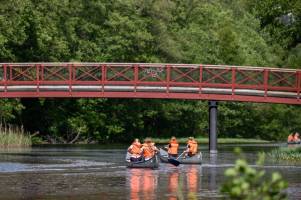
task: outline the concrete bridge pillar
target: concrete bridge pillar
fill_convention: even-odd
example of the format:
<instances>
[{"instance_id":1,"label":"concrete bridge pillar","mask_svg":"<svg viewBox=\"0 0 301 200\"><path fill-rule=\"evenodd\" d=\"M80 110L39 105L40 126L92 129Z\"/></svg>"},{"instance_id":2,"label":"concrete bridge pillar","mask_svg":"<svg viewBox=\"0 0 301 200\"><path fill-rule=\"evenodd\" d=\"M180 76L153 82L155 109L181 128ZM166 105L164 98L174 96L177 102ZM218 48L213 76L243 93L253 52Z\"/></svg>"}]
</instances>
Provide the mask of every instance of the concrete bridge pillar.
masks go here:
<instances>
[{"instance_id":1,"label":"concrete bridge pillar","mask_svg":"<svg viewBox=\"0 0 301 200\"><path fill-rule=\"evenodd\" d=\"M216 154L217 152L217 104L218 106L217 101L209 101L209 136L209 148L210 154Z\"/></svg>"}]
</instances>

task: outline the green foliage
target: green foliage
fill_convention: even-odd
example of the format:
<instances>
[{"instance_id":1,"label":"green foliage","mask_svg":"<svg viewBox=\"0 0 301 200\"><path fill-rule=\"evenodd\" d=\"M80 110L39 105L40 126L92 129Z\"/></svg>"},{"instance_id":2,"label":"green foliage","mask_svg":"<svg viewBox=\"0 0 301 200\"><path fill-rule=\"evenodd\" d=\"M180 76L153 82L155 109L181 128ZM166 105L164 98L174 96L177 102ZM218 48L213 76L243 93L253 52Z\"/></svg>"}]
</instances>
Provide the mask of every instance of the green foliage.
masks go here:
<instances>
[{"instance_id":1,"label":"green foliage","mask_svg":"<svg viewBox=\"0 0 301 200\"><path fill-rule=\"evenodd\" d=\"M290 66L296 68L300 68L301 64L301 44L298 44L296 47L290 50L287 58L287 66Z\"/></svg>"},{"instance_id":2,"label":"green foliage","mask_svg":"<svg viewBox=\"0 0 301 200\"><path fill-rule=\"evenodd\" d=\"M184 1L175 0L171 1L160 1L156 0L150 1L127 0L119 1L86 1L82 0L68 1L61 1L57 0L51 1L38 1L28 0L17 3L9 0L0 9L1 15L0 22L3 26L0 38L0 46L3 50L0 56L0 60L5 61L111 61L120 62L126 61L131 62L177 62L223 64L258 65L265 65L272 64L271 58L275 58L271 49L257 30L260 28L260 22L246 10L237 16L237 12L232 8L224 6L219 2L195 1L188 0Z\"/></svg>"},{"instance_id":3,"label":"green foliage","mask_svg":"<svg viewBox=\"0 0 301 200\"><path fill-rule=\"evenodd\" d=\"M298 114L300 107L295 106L281 105L262 105L257 107L258 115L260 120L259 127L258 131L260 131L264 134L264 138L270 140L275 138L286 140L288 133L299 130L301 127L299 122L301 116Z\"/></svg>"},{"instance_id":4,"label":"green foliage","mask_svg":"<svg viewBox=\"0 0 301 200\"><path fill-rule=\"evenodd\" d=\"M253 12L260 20L263 31L269 32L274 40L270 42L275 43L275 40L282 46L286 48L293 47L300 42L301 14L301 5L300 1L296 0L256 0L249 3L250 8Z\"/></svg>"},{"instance_id":5,"label":"green foliage","mask_svg":"<svg viewBox=\"0 0 301 200\"><path fill-rule=\"evenodd\" d=\"M236 160L235 166L232 168L230 168L225 171L226 181L221 188L221 192L225 194L229 199L244 200L276 200L287 199L286 194L283 190L287 188L287 183L282 179L281 175L277 172L273 172L270 177L266 174L264 170L260 170L253 168L249 166L245 159L239 158L241 159ZM262 164L264 159L263 157L259 157L258 164Z\"/></svg>"},{"instance_id":6,"label":"green foliage","mask_svg":"<svg viewBox=\"0 0 301 200\"><path fill-rule=\"evenodd\" d=\"M86 124L84 120L80 117L82 116L75 116L77 117L72 117L67 119L67 126L69 126L69 127L71 131L70 131L72 135L75 134L77 134L75 138L70 142L73 143L77 140L77 139L82 133L86 133L88 129Z\"/></svg>"},{"instance_id":7,"label":"green foliage","mask_svg":"<svg viewBox=\"0 0 301 200\"><path fill-rule=\"evenodd\" d=\"M23 100L23 104L28 108L21 114L24 114L23 120L26 127L32 128L32 131L39 131L43 135L48 132L55 137L63 137L64 140L69 141L80 133L80 140L87 140L103 142L108 141L130 141L134 137L142 138L147 136L158 137L169 137L173 135L180 136L185 136L192 135L197 136L205 133L206 122L201 123L207 115L205 104L197 101L188 103L187 102L152 100L146 100L104 99L83 99L66 101L58 100L49 100L47 99L41 102L37 102L39 106L35 105L32 100ZM31 114L35 116L34 121L25 117ZM37 107L40 112L35 112Z\"/></svg>"},{"instance_id":8,"label":"green foliage","mask_svg":"<svg viewBox=\"0 0 301 200\"><path fill-rule=\"evenodd\" d=\"M19 100L15 99L0 99L0 124L2 124L5 126L6 126L8 122L9 122L16 118L14 117L19 114L21 114L20 113L24 107L20 102Z\"/></svg>"},{"instance_id":9,"label":"green foliage","mask_svg":"<svg viewBox=\"0 0 301 200\"><path fill-rule=\"evenodd\" d=\"M34 145L44 144L45 142L42 138L37 136L33 136L32 138L31 136L31 143Z\"/></svg>"}]
</instances>

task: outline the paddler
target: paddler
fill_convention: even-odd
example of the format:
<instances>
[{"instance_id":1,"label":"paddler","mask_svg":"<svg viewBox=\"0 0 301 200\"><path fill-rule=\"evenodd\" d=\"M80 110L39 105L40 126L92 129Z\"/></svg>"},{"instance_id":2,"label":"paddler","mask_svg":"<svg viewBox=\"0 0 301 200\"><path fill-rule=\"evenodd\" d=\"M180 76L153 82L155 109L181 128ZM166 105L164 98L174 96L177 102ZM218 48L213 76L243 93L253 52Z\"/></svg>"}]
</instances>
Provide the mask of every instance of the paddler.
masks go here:
<instances>
[{"instance_id":1,"label":"paddler","mask_svg":"<svg viewBox=\"0 0 301 200\"><path fill-rule=\"evenodd\" d=\"M172 136L167 147L168 151L169 158L177 158L178 156L178 151L179 145L176 139L177 138L173 136L173 138Z\"/></svg>"},{"instance_id":2,"label":"paddler","mask_svg":"<svg viewBox=\"0 0 301 200\"><path fill-rule=\"evenodd\" d=\"M189 137L187 143L187 147L185 151L186 155L186 156L191 157L197 154L198 145L196 140L193 137Z\"/></svg>"},{"instance_id":3,"label":"paddler","mask_svg":"<svg viewBox=\"0 0 301 200\"><path fill-rule=\"evenodd\" d=\"M295 133L293 133L289 135L287 140L288 144L290 142L294 142L294 139Z\"/></svg>"},{"instance_id":4,"label":"paddler","mask_svg":"<svg viewBox=\"0 0 301 200\"><path fill-rule=\"evenodd\" d=\"M293 139L295 141L293 142L299 143L300 141L299 133L297 132L296 132Z\"/></svg>"},{"instance_id":5,"label":"paddler","mask_svg":"<svg viewBox=\"0 0 301 200\"><path fill-rule=\"evenodd\" d=\"M142 159L141 152L141 148L142 146L138 138L136 138L128 149L128 152L131 154L130 161L133 162L141 161Z\"/></svg>"},{"instance_id":6,"label":"paddler","mask_svg":"<svg viewBox=\"0 0 301 200\"><path fill-rule=\"evenodd\" d=\"M148 160L152 158L158 151L158 150L155 145L152 141L151 138L145 138L144 143L142 146L141 151L140 151L143 156L145 160Z\"/></svg>"}]
</instances>

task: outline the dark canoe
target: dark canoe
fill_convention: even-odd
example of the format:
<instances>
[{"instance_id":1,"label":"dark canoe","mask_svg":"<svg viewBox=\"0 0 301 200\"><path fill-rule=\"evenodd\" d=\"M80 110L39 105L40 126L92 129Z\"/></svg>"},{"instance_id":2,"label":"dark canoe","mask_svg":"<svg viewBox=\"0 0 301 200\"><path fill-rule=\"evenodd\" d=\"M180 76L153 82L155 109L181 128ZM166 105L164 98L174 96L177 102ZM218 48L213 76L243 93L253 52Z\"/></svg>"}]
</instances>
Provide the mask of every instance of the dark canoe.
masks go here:
<instances>
[{"instance_id":1,"label":"dark canoe","mask_svg":"<svg viewBox=\"0 0 301 200\"><path fill-rule=\"evenodd\" d=\"M184 158L182 157L178 159L177 159L180 163L181 164L196 164L201 165L202 163L202 158L201 153L198 154L192 157L188 157ZM168 154L165 150L161 149L160 148L160 153L159 158L160 156L160 161L164 163L169 163L168 160Z\"/></svg>"},{"instance_id":2,"label":"dark canoe","mask_svg":"<svg viewBox=\"0 0 301 200\"><path fill-rule=\"evenodd\" d=\"M300 141L298 142L288 142L286 143L291 145L292 144L300 144L301 142Z\"/></svg>"},{"instance_id":3,"label":"dark canoe","mask_svg":"<svg viewBox=\"0 0 301 200\"><path fill-rule=\"evenodd\" d=\"M129 168L150 168L154 169L159 167L159 161L158 159L156 154L153 158L152 158L146 161L131 162L130 159L130 155L131 154L127 153L126 160L126 166Z\"/></svg>"}]
</instances>

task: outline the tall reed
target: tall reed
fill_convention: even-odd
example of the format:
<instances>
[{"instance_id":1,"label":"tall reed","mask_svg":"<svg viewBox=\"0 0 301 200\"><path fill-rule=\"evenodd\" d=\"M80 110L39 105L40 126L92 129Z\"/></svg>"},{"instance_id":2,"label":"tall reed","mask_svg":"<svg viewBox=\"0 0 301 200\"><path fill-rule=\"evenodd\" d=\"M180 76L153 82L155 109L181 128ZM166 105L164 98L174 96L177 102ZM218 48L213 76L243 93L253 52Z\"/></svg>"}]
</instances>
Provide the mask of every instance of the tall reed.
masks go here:
<instances>
[{"instance_id":1,"label":"tall reed","mask_svg":"<svg viewBox=\"0 0 301 200\"><path fill-rule=\"evenodd\" d=\"M267 152L267 156L273 159L274 160L278 160L295 161L301 161L301 146L297 146L295 147L285 147L277 149L274 150L268 153Z\"/></svg>"},{"instance_id":2,"label":"tall reed","mask_svg":"<svg viewBox=\"0 0 301 200\"><path fill-rule=\"evenodd\" d=\"M32 142L31 141L31 136L27 133L24 131L23 127L16 127L12 126L4 127L0 125L0 148L4 148L21 147L27 147L31 146Z\"/></svg>"}]
</instances>

